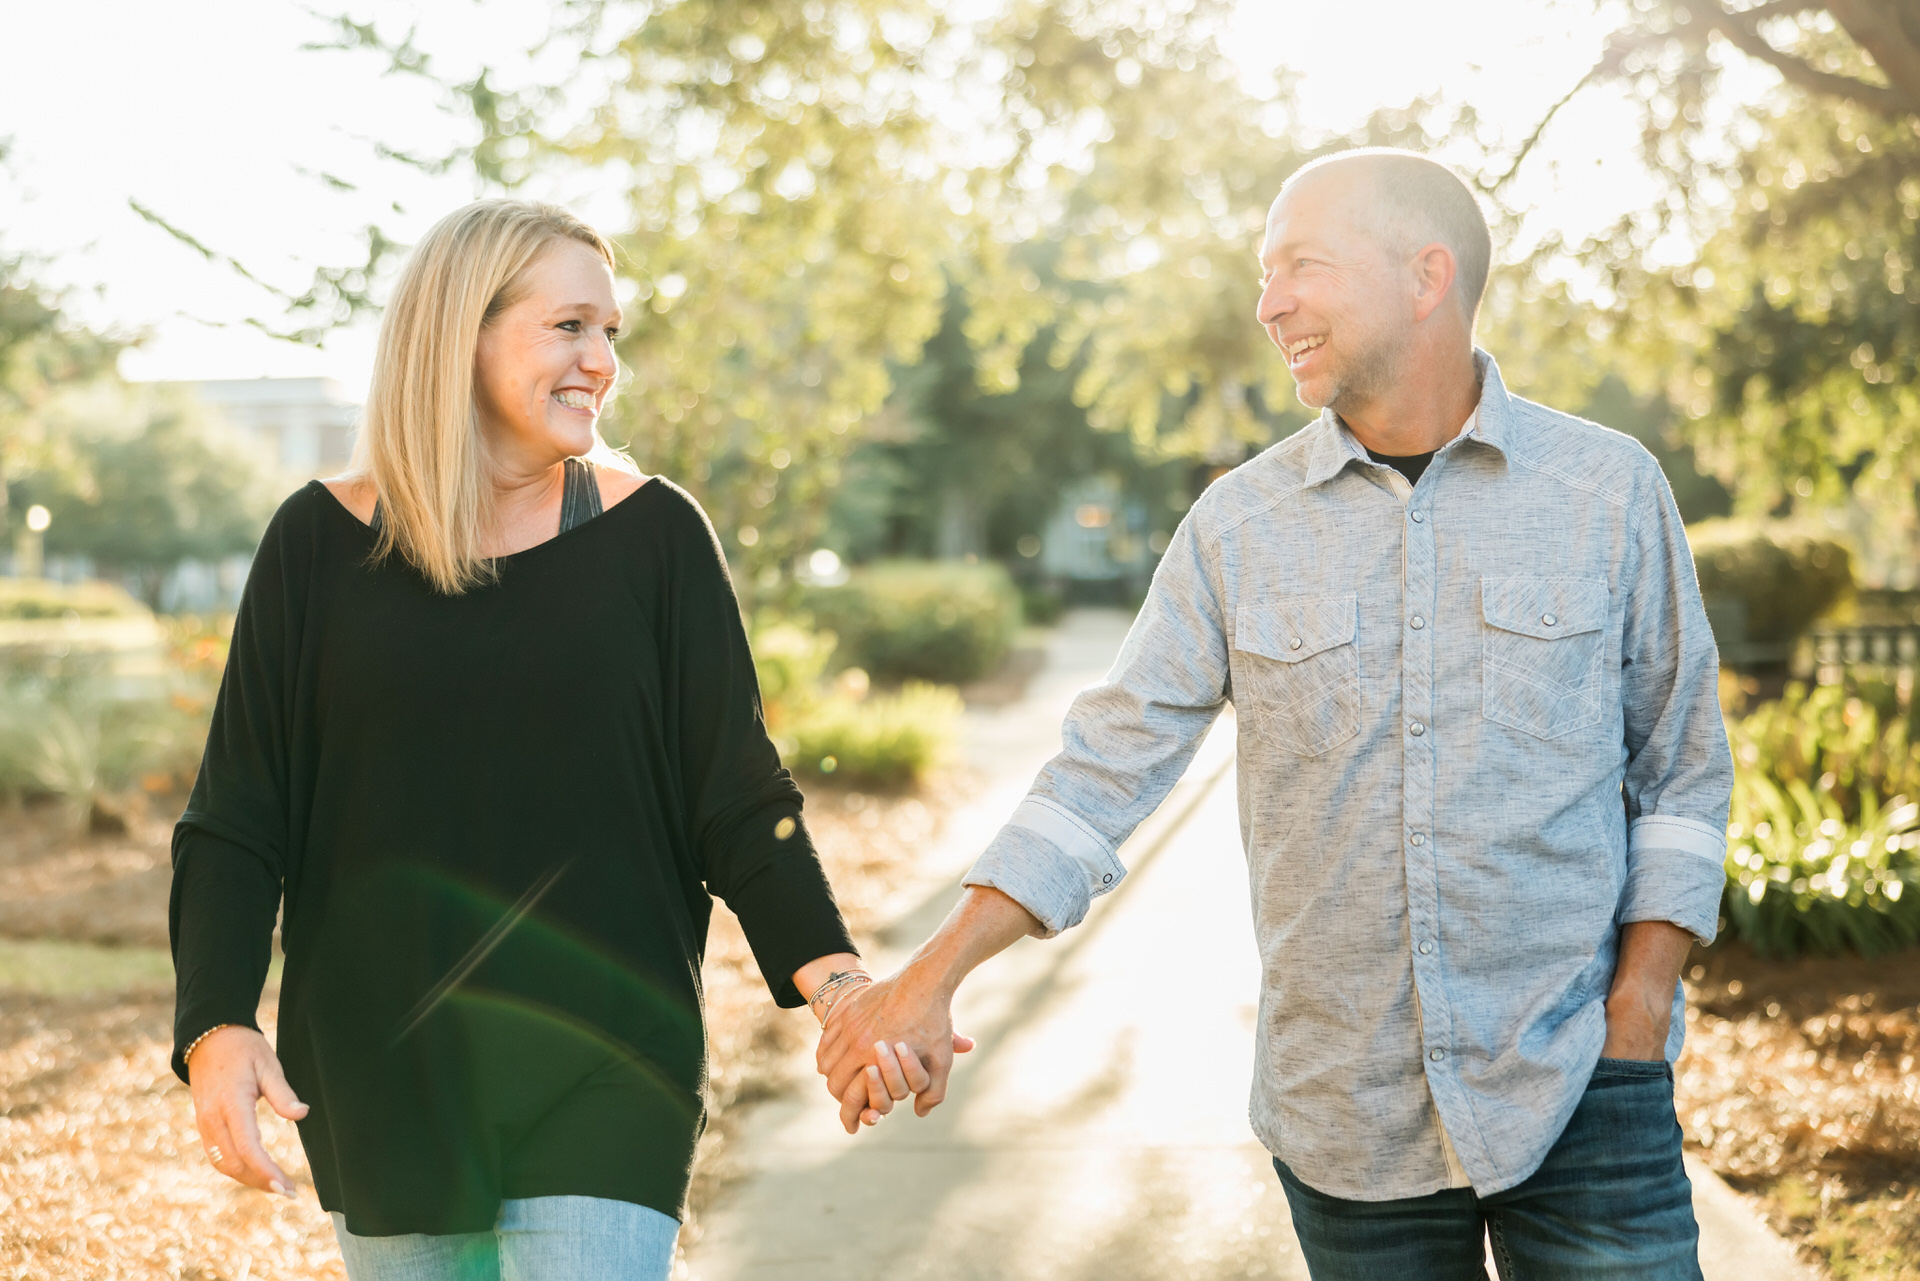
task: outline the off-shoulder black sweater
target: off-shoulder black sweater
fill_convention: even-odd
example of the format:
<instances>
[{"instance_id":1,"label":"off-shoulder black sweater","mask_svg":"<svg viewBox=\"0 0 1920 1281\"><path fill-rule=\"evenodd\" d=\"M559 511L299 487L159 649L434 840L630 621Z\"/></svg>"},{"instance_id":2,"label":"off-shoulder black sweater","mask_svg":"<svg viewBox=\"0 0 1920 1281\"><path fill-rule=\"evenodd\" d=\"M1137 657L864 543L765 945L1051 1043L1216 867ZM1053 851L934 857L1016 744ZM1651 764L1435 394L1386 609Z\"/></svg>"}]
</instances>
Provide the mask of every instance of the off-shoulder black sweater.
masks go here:
<instances>
[{"instance_id":1,"label":"off-shoulder black sweater","mask_svg":"<svg viewBox=\"0 0 1920 1281\"><path fill-rule=\"evenodd\" d=\"M801 796L765 733L751 657L723 557L702 511L681 489L655 478L601 516L498 563L498 581L455 597L437 594L396 556L370 567L373 533L317 481L287 499L268 528L246 586L200 775L174 837L171 930L177 974L176 1053L217 1023L254 1025L277 909L284 905L278 1050L291 1085L312 1110L299 1126L321 1201L360 1235L487 1230L503 1196L588 1195L628 1200L680 1216L703 1109L705 1066L700 970L713 894L736 912L779 1004L802 1005L791 975L811 959L853 949L800 816Z\"/></svg>"}]
</instances>

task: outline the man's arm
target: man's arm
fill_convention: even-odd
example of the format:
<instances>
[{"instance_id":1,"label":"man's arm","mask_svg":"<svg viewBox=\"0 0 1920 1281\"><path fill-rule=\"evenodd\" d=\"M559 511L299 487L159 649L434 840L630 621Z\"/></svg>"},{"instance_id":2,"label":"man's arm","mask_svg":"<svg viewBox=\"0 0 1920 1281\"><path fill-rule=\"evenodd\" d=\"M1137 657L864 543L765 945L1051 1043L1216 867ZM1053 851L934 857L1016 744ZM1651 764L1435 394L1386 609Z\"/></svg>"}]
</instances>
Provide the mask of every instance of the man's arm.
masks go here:
<instances>
[{"instance_id":1,"label":"man's arm","mask_svg":"<svg viewBox=\"0 0 1920 1281\"><path fill-rule=\"evenodd\" d=\"M1622 791L1628 825L1627 873L1619 916L1623 925L1615 980L1607 1001L1606 1057L1658 1059L1679 1029L1672 1026L1679 976L1692 940L1713 941L1725 879L1723 851L1734 769L1718 700L1718 655L1703 607L1685 532L1665 480L1652 468L1635 507L1622 648L1626 767Z\"/></svg>"},{"instance_id":2,"label":"man's arm","mask_svg":"<svg viewBox=\"0 0 1920 1281\"><path fill-rule=\"evenodd\" d=\"M853 1134L867 1108L881 1114L890 1111L893 1099L914 1092L916 1114L924 1117L944 1099L955 1048L972 1048L970 1039L954 1035L950 1009L958 985L974 968L1023 937L1043 933L1040 923L1015 900L993 888L970 886L942 924L897 973L845 997L828 1022L816 1054L816 1067L827 1079L829 1091L840 1100L842 1125ZM886 1062L891 1056L899 1066L898 1073Z\"/></svg>"},{"instance_id":3,"label":"man's arm","mask_svg":"<svg viewBox=\"0 0 1920 1281\"><path fill-rule=\"evenodd\" d=\"M1042 770L1029 794L965 878L967 896L899 975L847 999L845 1032L838 1010L829 1024L816 1061L851 1128L860 1117L859 1097L870 1097L876 1114L911 1090L922 1115L943 1099L953 1054L949 1002L964 974L1027 933L1046 938L1080 922L1094 898L1113 890L1126 872L1115 853L1131 832L1152 813L1183 773L1226 699L1229 677L1227 612L1219 574L1196 528L1202 509L1197 506L1175 533L1140 612L1106 680L1078 696L1062 727L1063 750ZM858 1080L871 1066L887 1089Z\"/></svg>"}]
</instances>

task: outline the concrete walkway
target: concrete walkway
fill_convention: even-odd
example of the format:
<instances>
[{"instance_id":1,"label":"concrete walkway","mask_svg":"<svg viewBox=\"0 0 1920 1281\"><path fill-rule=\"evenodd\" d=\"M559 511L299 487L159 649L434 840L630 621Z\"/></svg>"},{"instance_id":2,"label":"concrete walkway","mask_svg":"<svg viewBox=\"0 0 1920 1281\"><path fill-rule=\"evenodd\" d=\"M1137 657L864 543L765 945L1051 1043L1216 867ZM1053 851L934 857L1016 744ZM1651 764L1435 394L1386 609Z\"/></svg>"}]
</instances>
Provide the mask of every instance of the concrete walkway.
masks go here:
<instances>
[{"instance_id":1,"label":"concrete walkway","mask_svg":"<svg viewBox=\"0 0 1920 1281\"><path fill-rule=\"evenodd\" d=\"M853 1139L844 1135L807 1059L795 1062L796 1094L761 1106L746 1128L742 1156L752 1173L711 1213L688 1261L696 1281L987 1281L1204 1281L1307 1277L1270 1159L1245 1122L1258 977L1234 798L1232 719L1218 725L1180 786L1122 853L1132 875L1075 930L1052 942L1025 941L977 971L956 1002L956 1024L982 1043L958 1064L949 1101L924 1121L903 1112ZM1069 615L1027 700L1001 711L969 713L969 749L990 779L925 859L926 881L904 893L890 942L907 951L936 924L956 895L955 879L1023 794L1033 772L1058 746L1058 720L1075 691L1103 674L1127 621L1116 614ZM1705 1171L1695 1170L1707 1281L1783 1281L1804 1275L1738 1196Z\"/></svg>"}]
</instances>

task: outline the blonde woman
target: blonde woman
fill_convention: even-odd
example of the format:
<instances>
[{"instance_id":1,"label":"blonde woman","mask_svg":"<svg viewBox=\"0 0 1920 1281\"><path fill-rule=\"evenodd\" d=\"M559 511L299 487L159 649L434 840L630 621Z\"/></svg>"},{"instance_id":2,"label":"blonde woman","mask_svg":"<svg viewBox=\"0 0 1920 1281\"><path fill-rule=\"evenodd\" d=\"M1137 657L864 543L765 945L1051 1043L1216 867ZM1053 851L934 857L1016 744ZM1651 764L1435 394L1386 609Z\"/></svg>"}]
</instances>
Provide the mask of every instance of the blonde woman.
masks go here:
<instances>
[{"instance_id":1,"label":"blonde woman","mask_svg":"<svg viewBox=\"0 0 1920 1281\"><path fill-rule=\"evenodd\" d=\"M801 796L765 735L748 646L720 550L700 508L671 482L606 464L595 421L615 383L619 318L608 242L562 209L496 200L466 207L436 225L411 256L385 318L360 450L349 474L305 487L280 507L253 562L199 779L175 834L172 932L178 982L174 1070L191 1085L198 1129L214 1168L246 1184L292 1195L256 1129L257 1100L295 1121L353 1281L446 1278L661 1278L667 1275L703 1110L704 1040L699 973L713 893L738 914L777 1002L825 1013L864 977L801 818ZM278 910L285 958L277 1056L254 1022Z\"/></svg>"}]
</instances>

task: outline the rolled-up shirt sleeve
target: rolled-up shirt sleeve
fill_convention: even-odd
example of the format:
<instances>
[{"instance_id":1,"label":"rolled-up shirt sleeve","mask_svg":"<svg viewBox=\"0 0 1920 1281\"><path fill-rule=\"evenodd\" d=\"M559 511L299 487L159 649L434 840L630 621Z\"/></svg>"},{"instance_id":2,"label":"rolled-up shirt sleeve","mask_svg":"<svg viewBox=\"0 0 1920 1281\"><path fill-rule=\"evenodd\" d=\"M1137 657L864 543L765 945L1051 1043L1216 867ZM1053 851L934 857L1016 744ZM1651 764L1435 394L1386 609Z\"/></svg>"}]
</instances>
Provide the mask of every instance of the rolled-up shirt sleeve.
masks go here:
<instances>
[{"instance_id":1,"label":"rolled-up shirt sleeve","mask_svg":"<svg viewBox=\"0 0 1920 1281\"><path fill-rule=\"evenodd\" d=\"M1634 513L1634 544L1628 579L1622 650L1626 764L1623 792L1629 836L1627 877L1619 917L1622 923L1662 919L1685 929L1707 944L1714 940L1725 879L1723 854L1734 768L1718 699L1718 653L1705 613L1684 528L1668 486L1656 471L1640 492Z\"/></svg>"},{"instance_id":2,"label":"rolled-up shirt sleeve","mask_svg":"<svg viewBox=\"0 0 1920 1281\"><path fill-rule=\"evenodd\" d=\"M965 877L965 884L997 888L1019 902L1038 919L1049 937L1082 921L1094 897L1112 891L1126 875L1117 851L1134 829L1150 815L1182 775L1227 698L1229 665L1218 566L1208 558L1199 504L1178 528L1116 661L1103 682L1080 693L1062 727L1063 750L1042 769L1028 795Z\"/></svg>"}]
</instances>

